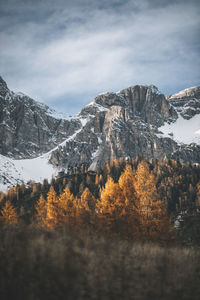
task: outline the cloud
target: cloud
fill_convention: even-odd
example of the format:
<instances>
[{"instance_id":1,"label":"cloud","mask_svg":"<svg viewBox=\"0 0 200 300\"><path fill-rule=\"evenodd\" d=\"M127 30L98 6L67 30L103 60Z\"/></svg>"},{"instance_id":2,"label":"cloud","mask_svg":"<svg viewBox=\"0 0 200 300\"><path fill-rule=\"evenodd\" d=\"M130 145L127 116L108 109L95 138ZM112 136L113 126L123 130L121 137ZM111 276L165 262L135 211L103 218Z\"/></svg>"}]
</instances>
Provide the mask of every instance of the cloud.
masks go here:
<instances>
[{"instance_id":1,"label":"cloud","mask_svg":"<svg viewBox=\"0 0 200 300\"><path fill-rule=\"evenodd\" d=\"M70 113L80 110L81 106L92 100L88 98L103 91L111 90L115 91L134 84L156 84L164 93L170 93L189 86L199 84L199 50L200 46L199 29L199 6L197 1L116 1L40 1L13 1L9 0L0 5L0 39L1 43L0 56L0 65L1 73L7 81L10 87L15 90L20 90L35 98L58 107L66 108Z\"/></svg>"}]
</instances>

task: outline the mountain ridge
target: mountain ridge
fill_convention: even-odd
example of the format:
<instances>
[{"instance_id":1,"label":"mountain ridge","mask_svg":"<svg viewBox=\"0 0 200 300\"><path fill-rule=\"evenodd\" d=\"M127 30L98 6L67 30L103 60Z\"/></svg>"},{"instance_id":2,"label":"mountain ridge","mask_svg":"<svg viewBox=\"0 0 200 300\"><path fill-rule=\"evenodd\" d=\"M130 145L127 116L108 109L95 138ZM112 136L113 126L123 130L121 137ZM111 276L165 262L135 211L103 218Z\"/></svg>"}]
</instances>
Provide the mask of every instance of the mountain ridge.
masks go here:
<instances>
[{"instance_id":1,"label":"mountain ridge","mask_svg":"<svg viewBox=\"0 0 200 300\"><path fill-rule=\"evenodd\" d=\"M0 77L0 134L2 138L0 145L0 161L1 167L0 180L1 184L0 189L5 189L10 185L29 180L41 181L45 177L49 178L61 169L67 172L72 172L83 164L91 170L96 170L108 161L122 157L134 158L139 155L149 158L158 158L166 157L194 163L200 163L200 125L200 87L188 88L167 98L154 86L145 86L141 85L131 86L116 93L103 93L95 97L93 101L82 108L79 114L70 118L63 118L47 106L36 101L20 93L15 94L9 90L5 81ZM183 137L179 134L180 128L183 124L192 128L196 125L196 130L189 141L184 141ZM6 176L6 157L9 157L9 164L16 170L15 175ZM46 169L40 176L32 175L30 171L32 165L35 175L40 168ZM22 119L18 131L12 125L16 125L20 118ZM39 137L45 137L44 142L39 141ZM30 142L37 144L28 147ZM14 118L12 112L14 106Z\"/></svg>"},{"instance_id":2,"label":"mountain ridge","mask_svg":"<svg viewBox=\"0 0 200 300\"><path fill-rule=\"evenodd\" d=\"M64 141L69 135L73 134L74 130L72 127L78 128L82 127L80 121L72 118L59 118L55 111L44 104L36 101L22 93L15 93L9 90L4 80L0 76L0 134L1 138L0 145L0 154L8 156L16 159L37 157L37 156L50 150L60 143Z\"/></svg>"}]
</instances>

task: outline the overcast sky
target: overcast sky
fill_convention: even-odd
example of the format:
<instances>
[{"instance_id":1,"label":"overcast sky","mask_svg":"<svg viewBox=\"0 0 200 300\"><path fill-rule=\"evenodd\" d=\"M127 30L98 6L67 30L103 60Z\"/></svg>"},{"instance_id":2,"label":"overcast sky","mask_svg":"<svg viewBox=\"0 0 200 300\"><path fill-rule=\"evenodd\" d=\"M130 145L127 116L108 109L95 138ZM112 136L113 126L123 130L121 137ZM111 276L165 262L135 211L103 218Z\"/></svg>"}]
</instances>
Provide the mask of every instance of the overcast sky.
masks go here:
<instances>
[{"instance_id":1,"label":"overcast sky","mask_svg":"<svg viewBox=\"0 0 200 300\"><path fill-rule=\"evenodd\" d=\"M61 111L71 114L77 113L83 105L87 104L98 94L105 91L117 91L130 85L143 84L155 84L163 94L171 94L188 87L200 85L200 0L194 0L72 0L0 0L0 74L6 81L11 90L22 92Z\"/></svg>"}]
</instances>

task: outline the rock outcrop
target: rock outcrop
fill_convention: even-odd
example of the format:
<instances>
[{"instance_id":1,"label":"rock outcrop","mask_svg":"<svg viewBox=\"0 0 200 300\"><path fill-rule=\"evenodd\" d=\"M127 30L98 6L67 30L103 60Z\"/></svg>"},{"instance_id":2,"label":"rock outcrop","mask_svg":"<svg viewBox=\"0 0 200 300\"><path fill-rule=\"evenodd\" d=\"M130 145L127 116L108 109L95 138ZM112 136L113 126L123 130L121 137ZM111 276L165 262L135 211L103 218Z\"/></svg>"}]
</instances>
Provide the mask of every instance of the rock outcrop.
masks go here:
<instances>
[{"instance_id":1,"label":"rock outcrop","mask_svg":"<svg viewBox=\"0 0 200 300\"><path fill-rule=\"evenodd\" d=\"M116 93L107 93L97 96L92 103L83 108L78 117L85 118L86 124L82 130L78 133L74 139L68 142L63 146L52 152L50 162L56 166L61 166L68 171L79 166L83 163L92 170L95 170L107 161L123 157L129 157L134 158L139 155L150 158L161 158L165 156L183 161L200 162L200 146L195 144L187 145L177 143L172 136L165 137L160 134L159 127L167 123L174 123L178 120L179 108L183 106L178 104L179 99L175 101L173 97L168 100L158 90L155 86L133 86ZM187 99L179 101L189 108L191 102L195 100L193 95L193 100ZM197 106L200 100L196 99Z\"/></svg>"},{"instance_id":2,"label":"rock outcrop","mask_svg":"<svg viewBox=\"0 0 200 300\"><path fill-rule=\"evenodd\" d=\"M200 87L196 87L192 88L186 89L176 94L169 97L168 98L169 102L176 108L176 110L183 118L188 120L195 116L195 115L200 114Z\"/></svg>"},{"instance_id":3,"label":"rock outcrop","mask_svg":"<svg viewBox=\"0 0 200 300\"><path fill-rule=\"evenodd\" d=\"M20 93L15 93L9 90L4 80L0 76L0 154L14 158L30 158L35 157L52 149L81 127L81 123L80 120L74 118L66 119L56 115L55 111L51 110L48 106L37 102L27 96Z\"/></svg>"}]
</instances>

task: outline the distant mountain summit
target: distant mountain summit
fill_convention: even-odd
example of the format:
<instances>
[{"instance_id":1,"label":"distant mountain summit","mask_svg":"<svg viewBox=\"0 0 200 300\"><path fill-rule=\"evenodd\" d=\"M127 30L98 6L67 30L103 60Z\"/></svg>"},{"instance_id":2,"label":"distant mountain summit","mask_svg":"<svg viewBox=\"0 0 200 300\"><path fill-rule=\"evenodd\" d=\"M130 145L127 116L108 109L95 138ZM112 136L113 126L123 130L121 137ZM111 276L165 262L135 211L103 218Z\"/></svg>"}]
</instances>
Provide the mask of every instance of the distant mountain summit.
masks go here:
<instances>
[{"instance_id":1,"label":"distant mountain summit","mask_svg":"<svg viewBox=\"0 0 200 300\"><path fill-rule=\"evenodd\" d=\"M193 87L182 90L175 94L169 97L169 98L174 99L200 99L200 87L198 86L194 87Z\"/></svg>"},{"instance_id":2,"label":"distant mountain summit","mask_svg":"<svg viewBox=\"0 0 200 300\"><path fill-rule=\"evenodd\" d=\"M0 168L4 175L0 175L0 179L5 180L1 187L11 185L22 180L41 180L45 177L49 178L59 170L63 170L67 172L72 172L83 164L91 170L95 170L107 161L124 157L136 158L139 154L144 157L157 159L165 157L193 163L200 163L200 87L189 88L169 97L165 97L155 86L135 85L115 93L104 93L99 95L89 104L82 108L81 112L73 118L62 117L45 105L41 104L22 94L16 94L10 91L1 77L0 79L0 155ZM8 156L10 168L16 171L14 175L6 172ZM43 171L40 177L35 175L39 170L42 166Z\"/></svg>"}]
</instances>

